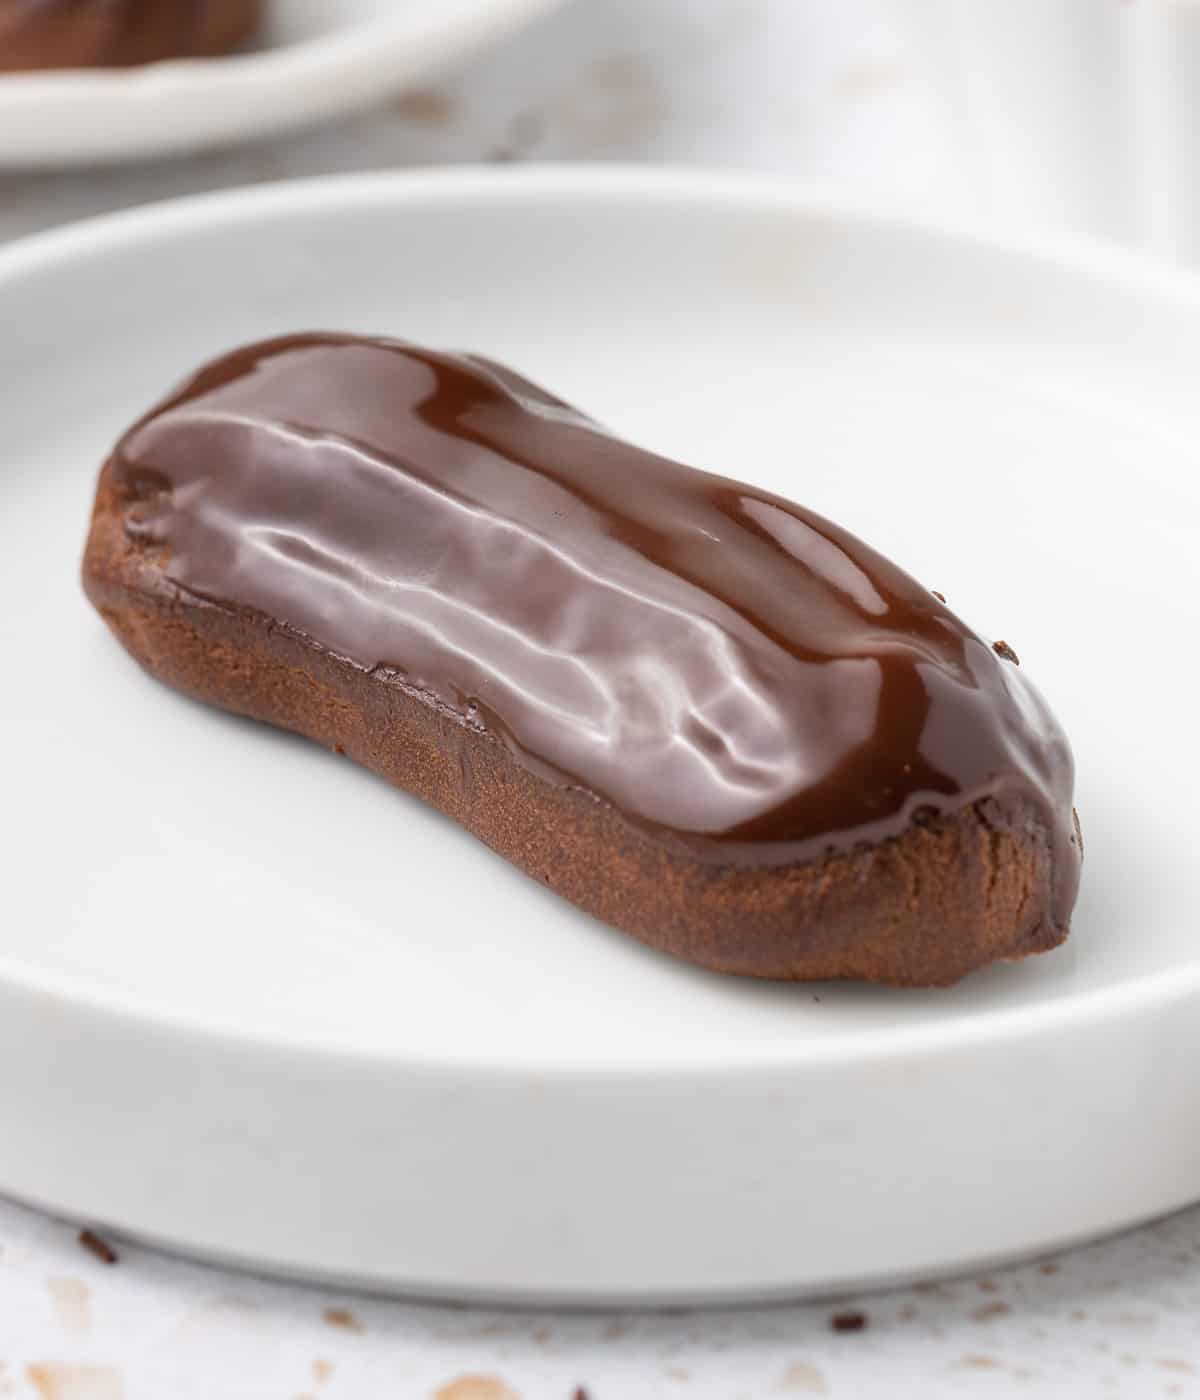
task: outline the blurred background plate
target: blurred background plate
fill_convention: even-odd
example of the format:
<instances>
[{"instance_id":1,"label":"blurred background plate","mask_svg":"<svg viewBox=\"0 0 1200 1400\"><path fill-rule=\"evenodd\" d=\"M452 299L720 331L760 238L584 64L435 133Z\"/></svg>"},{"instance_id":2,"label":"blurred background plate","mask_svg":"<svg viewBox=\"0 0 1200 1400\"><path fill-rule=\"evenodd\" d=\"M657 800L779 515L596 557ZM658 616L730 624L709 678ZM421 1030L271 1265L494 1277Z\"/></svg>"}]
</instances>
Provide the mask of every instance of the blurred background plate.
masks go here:
<instances>
[{"instance_id":1,"label":"blurred background plate","mask_svg":"<svg viewBox=\"0 0 1200 1400\"><path fill-rule=\"evenodd\" d=\"M480 45L552 6L556 0L270 0L265 30L254 50L227 57L155 64L143 68L0 75L0 166L29 167L125 161L209 148L312 124L362 108L429 76Z\"/></svg>"},{"instance_id":2,"label":"blurred background plate","mask_svg":"<svg viewBox=\"0 0 1200 1400\"><path fill-rule=\"evenodd\" d=\"M0 1189L45 1208L223 1260L392 1288L481 1297L629 1301L766 1296L902 1279L1060 1246L1200 1199L1200 952L1195 849L1195 653L1200 540L1200 288L1179 275L1083 245L1026 248L855 211L774 182L664 172L540 170L351 177L194 199L81 225L0 252L0 656L0 730L6 737L0 814ZM431 811L322 749L191 703L140 674L83 600L76 575L97 468L119 430L193 366L239 341L310 326L395 334L498 356L644 445L805 501L901 561L983 632L1009 640L1060 716L1075 747L1087 858L1072 940L1060 951L934 992L751 983L697 972L587 919Z\"/></svg>"}]
</instances>

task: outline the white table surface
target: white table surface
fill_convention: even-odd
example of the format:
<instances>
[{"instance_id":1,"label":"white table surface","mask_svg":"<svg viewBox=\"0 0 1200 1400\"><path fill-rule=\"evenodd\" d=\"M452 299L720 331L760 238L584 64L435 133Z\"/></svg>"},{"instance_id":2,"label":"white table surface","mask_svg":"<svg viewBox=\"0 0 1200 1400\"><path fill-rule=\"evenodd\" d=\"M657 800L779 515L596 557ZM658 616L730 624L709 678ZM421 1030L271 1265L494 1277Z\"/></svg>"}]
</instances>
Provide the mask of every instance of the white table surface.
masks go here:
<instances>
[{"instance_id":1,"label":"white table surface","mask_svg":"<svg viewBox=\"0 0 1200 1400\"><path fill-rule=\"evenodd\" d=\"M581 1386L590 1400L744 1400L786 1394L858 1397L1157 1396L1200 1394L1200 1209L1109 1242L993 1275L855 1299L746 1310L571 1315L455 1308L352 1297L195 1266L122 1244L118 1263L106 1266L79 1245L76 1228L0 1201L0 1394L54 1400L228 1400L250 1397L325 1400L571 1400ZM260 146L143 168L0 176L0 240L89 214L197 190L331 171L467 160L612 159L696 162L766 169L918 204L953 202L953 183L932 111L887 21L886 0L574 0L558 14L427 89L338 128ZM850 1308L866 1313L864 1330L835 1333L830 1318Z\"/></svg>"}]
</instances>

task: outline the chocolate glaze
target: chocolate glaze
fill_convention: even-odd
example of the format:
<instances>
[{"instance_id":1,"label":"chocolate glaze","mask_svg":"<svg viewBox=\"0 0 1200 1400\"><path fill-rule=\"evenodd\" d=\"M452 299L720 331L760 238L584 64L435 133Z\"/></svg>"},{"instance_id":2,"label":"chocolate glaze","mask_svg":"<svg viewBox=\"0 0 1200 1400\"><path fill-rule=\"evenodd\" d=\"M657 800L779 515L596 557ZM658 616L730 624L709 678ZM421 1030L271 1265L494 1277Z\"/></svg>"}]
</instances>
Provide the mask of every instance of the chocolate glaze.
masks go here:
<instances>
[{"instance_id":1,"label":"chocolate glaze","mask_svg":"<svg viewBox=\"0 0 1200 1400\"><path fill-rule=\"evenodd\" d=\"M727 478L701 473L630 445L510 371L475 357L441 354L392 341L309 334L244 348L206 368L121 440L113 461L118 483L133 500L126 527L136 539L167 546L166 576L184 592L228 608L253 610L357 666L423 694L470 726L499 738L519 761L607 802L653 838L683 844L703 860L770 865L804 860L897 835L926 811L953 812L988 795L1023 794L1057 852L1057 914L1066 924L1080 863L1071 818L1072 761L1066 740L1034 687L929 591L848 532L800 506Z\"/></svg>"}]
</instances>

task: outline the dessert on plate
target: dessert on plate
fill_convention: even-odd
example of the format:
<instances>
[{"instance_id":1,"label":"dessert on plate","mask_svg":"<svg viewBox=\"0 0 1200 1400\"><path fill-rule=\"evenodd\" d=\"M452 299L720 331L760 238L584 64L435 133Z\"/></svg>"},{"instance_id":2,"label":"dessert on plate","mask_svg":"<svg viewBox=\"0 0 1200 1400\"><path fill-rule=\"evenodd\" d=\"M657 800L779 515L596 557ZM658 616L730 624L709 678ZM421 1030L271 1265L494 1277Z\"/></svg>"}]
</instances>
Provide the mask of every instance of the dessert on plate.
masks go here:
<instances>
[{"instance_id":1,"label":"dessert on plate","mask_svg":"<svg viewBox=\"0 0 1200 1400\"><path fill-rule=\"evenodd\" d=\"M101 471L82 575L88 595L119 640L152 676L214 705L298 732L351 757L435 806L565 900L660 949L719 972L798 980L852 978L911 985L946 985L984 964L1047 950L1067 937L1082 853L1072 806L1073 763L1065 736L1007 644L984 641L936 595L842 527L776 495L642 451L513 371L479 356L441 353L403 342L314 332L246 346L207 365L124 434ZM416 852L397 844L397 893Z\"/></svg>"},{"instance_id":2,"label":"dessert on plate","mask_svg":"<svg viewBox=\"0 0 1200 1400\"><path fill-rule=\"evenodd\" d=\"M265 0L0 0L0 72L102 67L128 67L162 60L220 55L236 49L254 34L262 20Z\"/></svg>"}]
</instances>

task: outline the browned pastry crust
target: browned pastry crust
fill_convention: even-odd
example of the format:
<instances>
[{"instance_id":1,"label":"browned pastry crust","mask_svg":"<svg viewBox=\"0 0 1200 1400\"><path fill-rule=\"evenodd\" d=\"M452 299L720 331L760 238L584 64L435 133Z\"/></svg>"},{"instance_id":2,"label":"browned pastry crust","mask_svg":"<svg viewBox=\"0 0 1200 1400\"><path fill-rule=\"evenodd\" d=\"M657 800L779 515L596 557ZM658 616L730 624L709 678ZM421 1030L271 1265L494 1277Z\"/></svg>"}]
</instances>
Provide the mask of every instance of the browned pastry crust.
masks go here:
<instances>
[{"instance_id":1,"label":"browned pastry crust","mask_svg":"<svg viewBox=\"0 0 1200 1400\"><path fill-rule=\"evenodd\" d=\"M263 18L264 0L0 0L0 73L53 69L135 66L166 59L206 57L229 53L243 44L258 30Z\"/></svg>"},{"instance_id":2,"label":"browned pastry crust","mask_svg":"<svg viewBox=\"0 0 1200 1400\"><path fill-rule=\"evenodd\" d=\"M447 814L505 858L583 909L652 946L718 972L797 980L847 978L917 986L950 984L980 965L1048 950L1064 940L1067 930L1050 922L1052 861L1051 842L1034 808L1019 799L986 799L954 816L932 816L897 838L808 864L752 869L708 865L654 843L590 794L552 784L515 762L506 748L391 679L380 679L315 647L260 614L225 609L184 594L164 577L162 549L129 540L110 464L102 474L82 573L87 594L130 654L157 679L210 704L297 732L360 763Z\"/></svg>"}]
</instances>

